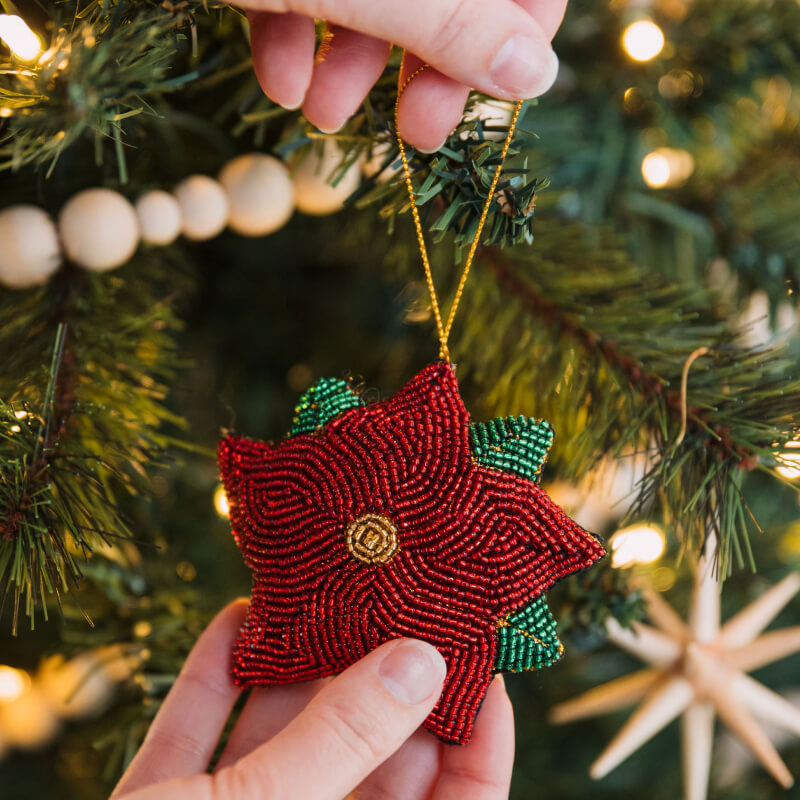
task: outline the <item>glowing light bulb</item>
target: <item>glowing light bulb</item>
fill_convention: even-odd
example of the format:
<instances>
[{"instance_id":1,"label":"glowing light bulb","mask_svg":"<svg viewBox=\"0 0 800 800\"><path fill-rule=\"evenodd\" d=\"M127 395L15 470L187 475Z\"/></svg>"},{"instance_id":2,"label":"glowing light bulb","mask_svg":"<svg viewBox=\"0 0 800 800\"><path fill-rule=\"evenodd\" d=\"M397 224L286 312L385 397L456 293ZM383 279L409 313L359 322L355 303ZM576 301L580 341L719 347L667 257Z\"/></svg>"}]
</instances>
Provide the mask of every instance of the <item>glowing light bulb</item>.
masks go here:
<instances>
[{"instance_id":1,"label":"glowing light bulb","mask_svg":"<svg viewBox=\"0 0 800 800\"><path fill-rule=\"evenodd\" d=\"M631 58L637 61L643 62L651 60L659 54L663 48L665 41L663 33L658 25L649 20L640 20L628 26L623 33L622 42L624 49Z\"/></svg>"},{"instance_id":2,"label":"glowing light bulb","mask_svg":"<svg viewBox=\"0 0 800 800\"><path fill-rule=\"evenodd\" d=\"M19 698L23 693L30 683L30 677L26 672L4 665L0 665L0 703L9 703Z\"/></svg>"},{"instance_id":3,"label":"glowing light bulb","mask_svg":"<svg viewBox=\"0 0 800 800\"><path fill-rule=\"evenodd\" d=\"M12 52L15 57L23 61L34 61L41 53L43 48L40 39L30 28L20 16L0 13L0 38Z\"/></svg>"},{"instance_id":4,"label":"glowing light bulb","mask_svg":"<svg viewBox=\"0 0 800 800\"><path fill-rule=\"evenodd\" d=\"M230 510L229 502L225 493L224 487L221 483L217 488L214 494L214 506L219 515L223 517L228 517Z\"/></svg>"},{"instance_id":5,"label":"glowing light bulb","mask_svg":"<svg viewBox=\"0 0 800 800\"><path fill-rule=\"evenodd\" d=\"M660 557L664 550L665 544L664 534L657 528L646 524L639 524L621 530L614 534L609 541L612 549L612 567L627 567L636 564L651 563Z\"/></svg>"},{"instance_id":6,"label":"glowing light bulb","mask_svg":"<svg viewBox=\"0 0 800 800\"><path fill-rule=\"evenodd\" d=\"M778 473L789 479L795 479L800 478L800 438L787 443L786 448L795 450L797 452L783 453L779 458L781 465L777 467Z\"/></svg>"},{"instance_id":7,"label":"glowing light bulb","mask_svg":"<svg viewBox=\"0 0 800 800\"><path fill-rule=\"evenodd\" d=\"M26 411L22 410L15 412L15 418L19 420L25 419L28 415Z\"/></svg>"},{"instance_id":8,"label":"glowing light bulb","mask_svg":"<svg viewBox=\"0 0 800 800\"><path fill-rule=\"evenodd\" d=\"M670 170L669 163L665 156L657 152L651 152L645 156L642 162L641 169L644 180L651 188L660 188L666 186L670 179Z\"/></svg>"},{"instance_id":9,"label":"glowing light bulb","mask_svg":"<svg viewBox=\"0 0 800 800\"><path fill-rule=\"evenodd\" d=\"M690 153L684 150L665 147L661 147L647 154L642 161L641 169L644 180L650 188L662 188L668 186L677 186L683 183L690 177L694 170L694 160Z\"/></svg>"}]
</instances>

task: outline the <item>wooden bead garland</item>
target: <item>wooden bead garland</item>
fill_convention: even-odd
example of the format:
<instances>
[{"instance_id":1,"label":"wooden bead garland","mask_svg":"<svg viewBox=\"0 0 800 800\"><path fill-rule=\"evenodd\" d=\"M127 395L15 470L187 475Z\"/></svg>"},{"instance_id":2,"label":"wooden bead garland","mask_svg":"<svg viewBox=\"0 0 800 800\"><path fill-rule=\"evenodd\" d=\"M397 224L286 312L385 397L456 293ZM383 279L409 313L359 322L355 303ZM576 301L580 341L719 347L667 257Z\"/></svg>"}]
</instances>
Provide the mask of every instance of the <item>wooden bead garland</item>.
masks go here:
<instances>
[{"instance_id":1,"label":"wooden bead garland","mask_svg":"<svg viewBox=\"0 0 800 800\"><path fill-rule=\"evenodd\" d=\"M318 163L311 154L313 180L309 183L309 170L301 164L298 177L292 178L286 166L276 158L262 153L250 153L236 157L221 170L218 181L203 175L193 175L178 184L171 193L160 190L151 190L142 195L133 207L121 193L105 188L91 188L78 193L62 209L56 228L45 211L34 206L20 205L0 211L0 285L17 290L44 284L62 262L62 249L72 263L91 271L103 272L119 267L131 258L140 241L153 246L169 245L181 234L194 241L203 241L218 235L227 224L237 233L248 236L261 236L274 232L286 223L294 211L296 187L300 186L304 197L310 198L309 191L318 191L321 199L312 209L307 199L307 213L324 214L340 209L345 199L358 185L360 178L358 168L349 169L342 184L330 188L315 171ZM337 165L328 159L329 171Z\"/></svg>"}]
</instances>

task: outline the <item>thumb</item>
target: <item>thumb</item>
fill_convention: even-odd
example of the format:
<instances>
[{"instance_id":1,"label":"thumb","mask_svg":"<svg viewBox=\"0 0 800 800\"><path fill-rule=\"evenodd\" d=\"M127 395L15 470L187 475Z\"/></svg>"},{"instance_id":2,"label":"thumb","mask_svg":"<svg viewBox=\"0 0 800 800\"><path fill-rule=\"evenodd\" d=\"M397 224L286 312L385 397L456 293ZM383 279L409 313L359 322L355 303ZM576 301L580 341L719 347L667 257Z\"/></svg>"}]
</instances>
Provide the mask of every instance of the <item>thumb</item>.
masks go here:
<instances>
[{"instance_id":1,"label":"thumb","mask_svg":"<svg viewBox=\"0 0 800 800\"><path fill-rule=\"evenodd\" d=\"M330 22L394 43L414 53L439 71L468 86L502 99L520 99L540 95L552 85L558 69L558 61L547 37L535 19L513 0L410 0L377 2L373 0L243 0L240 4L252 9L296 13L323 18Z\"/></svg>"},{"instance_id":2,"label":"thumb","mask_svg":"<svg viewBox=\"0 0 800 800\"><path fill-rule=\"evenodd\" d=\"M423 721L438 699L446 672L445 660L433 646L417 640L401 639L385 643L327 685L283 731L234 765L215 774L215 797L227 800L255 800L266 797L275 800L312 797L316 800L338 800L347 795L368 775L402 745Z\"/></svg>"},{"instance_id":3,"label":"thumb","mask_svg":"<svg viewBox=\"0 0 800 800\"><path fill-rule=\"evenodd\" d=\"M446 673L445 661L433 645L410 639L397 639L386 643L349 668L324 688L284 730L233 765L216 772L154 784L126 796L125 800L268 800L296 800L301 797L319 800L340 800L360 784L362 780L398 749L419 726L437 702Z\"/></svg>"}]
</instances>

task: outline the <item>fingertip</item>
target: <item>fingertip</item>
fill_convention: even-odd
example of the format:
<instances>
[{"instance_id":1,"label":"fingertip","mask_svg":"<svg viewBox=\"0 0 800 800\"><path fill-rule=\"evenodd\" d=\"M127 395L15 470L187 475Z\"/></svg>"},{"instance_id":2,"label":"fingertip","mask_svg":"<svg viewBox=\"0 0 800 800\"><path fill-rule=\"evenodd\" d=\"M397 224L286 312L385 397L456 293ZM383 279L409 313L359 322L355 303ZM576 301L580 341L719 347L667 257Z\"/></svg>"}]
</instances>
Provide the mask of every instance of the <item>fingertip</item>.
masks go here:
<instances>
[{"instance_id":1,"label":"fingertip","mask_svg":"<svg viewBox=\"0 0 800 800\"><path fill-rule=\"evenodd\" d=\"M433 153L442 147L453 130L460 123L469 93L469 88L433 69L429 68L416 76L405 88L398 104L398 130L403 139L422 152ZM404 72L410 74L420 62L417 58L404 59Z\"/></svg>"},{"instance_id":2,"label":"fingertip","mask_svg":"<svg viewBox=\"0 0 800 800\"><path fill-rule=\"evenodd\" d=\"M274 102L288 109L296 109L302 105L312 77L315 43L314 19L295 13L250 12L248 16L250 27L251 48L254 70L264 93Z\"/></svg>"},{"instance_id":3,"label":"fingertip","mask_svg":"<svg viewBox=\"0 0 800 800\"><path fill-rule=\"evenodd\" d=\"M303 105L304 116L323 133L337 132L357 110L368 92L383 71L392 46L386 41L338 26L331 25L328 29L329 42L324 59L317 59Z\"/></svg>"},{"instance_id":4,"label":"fingertip","mask_svg":"<svg viewBox=\"0 0 800 800\"><path fill-rule=\"evenodd\" d=\"M394 640L389 647L384 646L377 656L377 673L383 687L397 700L406 705L414 706L425 702L431 708L439 697L447 672L447 665L443 657L436 647L422 640L410 638Z\"/></svg>"},{"instance_id":5,"label":"fingertip","mask_svg":"<svg viewBox=\"0 0 800 800\"><path fill-rule=\"evenodd\" d=\"M209 625L210 630L213 626L214 631L213 635L221 634L230 636L240 628L246 616L250 602L248 598L244 597L240 597L231 601L219 611Z\"/></svg>"},{"instance_id":6,"label":"fingertip","mask_svg":"<svg viewBox=\"0 0 800 800\"><path fill-rule=\"evenodd\" d=\"M502 673L497 673L491 683L487 693L487 701L489 692L492 695L490 708L494 707L493 712L498 715L501 725L507 729L510 727L513 737L514 718L513 705L507 691L504 677Z\"/></svg>"}]
</instances>

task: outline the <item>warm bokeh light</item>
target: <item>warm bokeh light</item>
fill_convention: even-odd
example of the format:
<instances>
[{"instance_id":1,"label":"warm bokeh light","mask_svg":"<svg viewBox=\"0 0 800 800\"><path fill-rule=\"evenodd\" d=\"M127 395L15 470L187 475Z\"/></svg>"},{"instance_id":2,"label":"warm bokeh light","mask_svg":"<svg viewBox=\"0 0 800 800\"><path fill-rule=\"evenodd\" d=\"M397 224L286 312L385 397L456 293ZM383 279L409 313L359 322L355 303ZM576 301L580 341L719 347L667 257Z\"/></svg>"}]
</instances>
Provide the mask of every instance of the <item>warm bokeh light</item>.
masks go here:
<instances>
[{"instance_id":1,"label":"warm bokeh light","mask_svg":"<svg viewBox=\"0 0 800 800\"><path fill-rule=\"evenodd\" d=\"M660 566L652 571L648 578L651 586L654 590L662 593L671 589L674 585L677 577L675 570L667 566Z\"/></svg>"},{"instance_id":2,"label":"warm bokeh light","mask_svg":"<svg viewBox=\"0 0 800 800\"><path fill-rule=\"evenodd\" d=\"M789 449L796 450L796 452L783 453L779 458L781 466L777 466L777 470L782 476L792 480L800 478L800 439L788 442L786 446Z\"/></svg>"},{"instance_id":3,"label":"warm bokeh light","mask_svg":"<svg viewBox=\"0 0 800 800\"><path fill-rule=\"evenodd\" d=\"M641 169L643 177L648 186L652 188L660 188L666 186L670 179L670 169L668 161L662 154L655 152L651 152L643 158Z\"/></svg>"},{"instance_id":4,"label":"warm bokeh light","mask_svg":"<svg viewBox=\"0 0 800 800\"><path fill-rule=\"evenodd\" d=\"M223 517L228 517L230 509L227 497L225 493L224 487L221 483L215 491L213 500L215 508L219 515Z\"/></svg>"},{"instance_id":5,"label":"warm bokeh light","mask_svg":"<svg viewBox=\"0 0 800 800\"><path fill-rule=\"evenodd\" d=\"M20 697L30 683L30 678L26 672L4 665L0 665L0 703L5 703L13 701Z\"/></svg>"},{"instance_id":6,"label":"warm bokeh light","mask_svg":"<svg viewBox=\"0 0 800 800\"><path fill-rule=\"evenodd\" d=\"M643 524L637 524L616 532L609 540L612 551L612 567L624 567L653 562L664 552L665 540L663 532L654 526Z\"/></svg>"},{"instance_id":7,"label":"warm bokeh light","mask_svg":"<svg viewBox=\"0 0 800 800\"><path fill-rule=\"evenodd\" d=\"M0 38L18 59L25 61L33 61L41 54L42 50L41 42L38 37L28 26L22 18L16 15L0 14Z\"/></svg>"},{"instance_id":8,"label":"warm bokeh light","mask_svg":"<svg viewBox=\"0 0 800 800\"><path fill-rule=\"evenodd\" d=\"M642 161L641 169L644 180L650 188L662 188L670 186L677 186L683 183L690 177L694 170L694 159L687 151L675 148L661 147L647 154Z\"/></svg>"},{"instance_id":9,"label":"warm bokeh light","mask_svg":"<svg viewBox=\"0 0 800 800\"><path fill-rule=\"evenodd\" d=\"M622 40L624 49L632 59L643 62L651 60L660 53L663 48L665 41L663 33L658 25L648 20L640 20L628 26L623 33Z\"/></svg>"},{"instance_id":10,"label":"warm bokeh light","mask_svg":"<svg viewBox=\"0 0 800 800\"><path fill-rule=\"evenodd\" d=\"M176 567L176 573L178 577L187 582L193 581L197 575L197 569L190 561L180 561Z\"/></svg>"},{"instance_id":11,"label":"warm bokeh light","mask_svg":"<svg viewBox=\"0 0 800 800\"><path fill-rule=\"evenodd\" d=\"M24 419L27 417L27 412L22 410L15 412L15 418L19 420Z\"/></svg>"}]
</instances>

